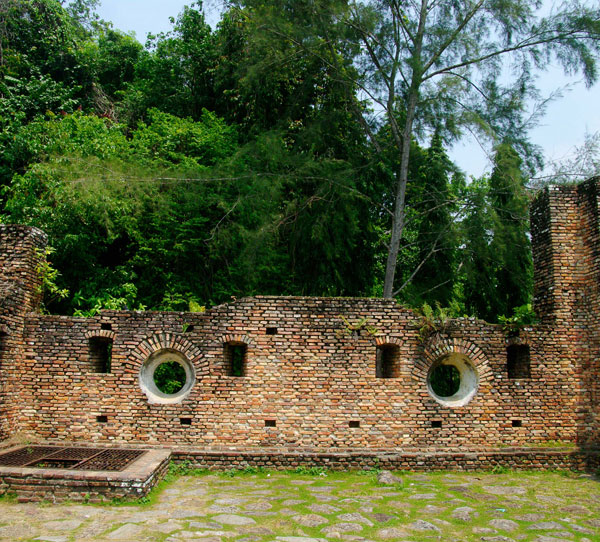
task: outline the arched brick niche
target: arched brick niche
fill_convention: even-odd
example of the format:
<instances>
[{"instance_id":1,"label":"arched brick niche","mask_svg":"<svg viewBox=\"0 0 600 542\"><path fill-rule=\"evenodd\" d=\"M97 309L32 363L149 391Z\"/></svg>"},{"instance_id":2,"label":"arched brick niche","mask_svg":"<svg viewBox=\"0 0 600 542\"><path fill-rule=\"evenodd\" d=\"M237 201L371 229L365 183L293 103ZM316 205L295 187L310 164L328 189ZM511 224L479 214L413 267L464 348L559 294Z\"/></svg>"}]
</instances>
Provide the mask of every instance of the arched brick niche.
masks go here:
<instances>
[{"instance_id":1,"label":"arched brick niche","mask_svg":"<svg viewBox=\"0 0 600 542\"><path fill-rule=\"evenodd\" d=\"M240 378L248 376L248 352L251 341L247 335L243 334L227 334L222 337L221 342L223 350L223 361L224 375L229 377Z\"/></svg>"},{"instance_id":2,"label":"arched brick niche","mask_svg":"<svg viewBox=\"0 0 600 542\"><path fill-rule=\"evenodd\" d=\"M375 337L376 355L376 365L375 374L376 378L388 379L399 378L401 375L401 341L398 337L380 336Z\"/></svg>"},{"instance_id":3,"label":"arched brick niche","mask_svg":"<svg viewBox=\"0 0 600 542\"><path fill-rule=\"evenodd\" d=\"M103 374L111 373L112 365L112 350L114 341L116 337L116 333L109 330L102 329L85 332L85 334L88 344L88 359L90 372L98 374Z\"/></svg>"},{"instance_id":4,"label":"arched brick niche","mask_svg":"<svg viewBox=\"0 0 600 542\"><path fill-rule=\"evenodd\" d=\"M422 355L415 364L412 371L412 378L418 382L421 390L425 390L436 401L443 406L450 408L464 407L468 404L479 394L489 388L492 374L487 357L477 345L465 339L439 337L435 340L425 344Z\"/></svg>"}]
</instances>

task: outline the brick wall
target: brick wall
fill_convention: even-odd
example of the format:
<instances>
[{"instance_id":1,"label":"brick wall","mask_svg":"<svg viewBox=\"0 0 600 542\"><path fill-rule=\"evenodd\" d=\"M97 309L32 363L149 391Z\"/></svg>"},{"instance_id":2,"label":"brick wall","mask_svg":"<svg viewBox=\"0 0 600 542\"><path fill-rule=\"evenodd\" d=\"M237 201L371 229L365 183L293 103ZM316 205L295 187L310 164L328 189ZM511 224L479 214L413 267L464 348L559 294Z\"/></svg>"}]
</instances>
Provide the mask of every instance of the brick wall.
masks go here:
<instances>
[{"instance_id":1,"label":"brick wall","mask_svg":"<svg viewBox=\"0 0 600 542\"><path fill-rule=\"evenodd\" d=\"M598 184L593 180L580 186L545 190L532 206L532 233L536 267L535 298L542 324L521 331L520 336L507 338L500 327L474 319L457 319L445 333L419 341L420 318L390 300L347 298L253 297L214 308L204 314L104 311L100 317L87 319L34 314L35 296L23 304L22 326L16 335L20 349L5 366L1 436L20 430L45 440L128 442L214 448L305 450L459 450L487 447L532 445L558 440L582 444L598 444L599 375L598 358L599 271ZM140 388L140 369L156 352L180 352L195 370L195 382L185 399L173 404L159 404ZM468 358L479 378L478 390L466 406L450 407L435 400L426 386L430 368L446 355ZM508 378L507 347L520 344L530 355L529 378ZM231 354L226 345L245 345L245 377L230 376ZM19 228L20 236L1 246L10 255L11 246L34 246L42 240L38 231ZM109 342L113 345L110 373L98 373L99 345ZM392 366L386 378L377 378L377 357L383 348ZM22 265L29 284L33 284L32 258ZM20 253L12 252L12 260L21 261Z\"/></svg>"},{"instance_id":2,"label":"brick wall","mask_svg":"<svg viewBox=\"0 0 600 542\"><path fill-rule=\"evenodd\" d=\"M24 321L25 315L38 310L40 301L40 278L35 269L43 256L42 252L46 244L46 235L39 230L17 225L0 225L0 439L5 439L16 431L21 406L16 399L20 392L20 362L22 355Z\"/></svg>"}]
</instances>

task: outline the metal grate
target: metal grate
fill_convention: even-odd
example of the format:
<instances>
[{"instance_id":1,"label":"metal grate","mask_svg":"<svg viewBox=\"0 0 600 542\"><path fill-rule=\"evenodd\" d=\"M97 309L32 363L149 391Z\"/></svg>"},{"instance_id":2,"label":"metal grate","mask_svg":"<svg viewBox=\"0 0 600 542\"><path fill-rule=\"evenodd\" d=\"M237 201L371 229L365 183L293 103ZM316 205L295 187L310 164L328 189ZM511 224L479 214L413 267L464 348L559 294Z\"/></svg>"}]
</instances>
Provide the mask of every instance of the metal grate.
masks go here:
<instances>
[{"instance_id":1,"label":"metal grate","mask_svg":"<svg viewBox=\"0 0 600 542\"><path fill-rule=\"evenodd\" d=\"M65 448L45 446L28 446L0 455L0 466L40 468L62 468L91 471L121 471L146 452L142 450L93 448Z\"/></svg>"},{"instance_id":2,"label":"metal grate","mask_svg":"<svg viewBox=\"0 0 600 542\"><path fill-rule=\"evenodd\" d=\"M81 470L97 470L120 471L122 470L140 456L146 452L137 450L111 449L108 449L80 464L77 468Z\"/></svg>"},{"instance_id":3,"label":"metal grate","mask_svg":"<svg viewBox=\"0 0 600 542\"><path fill-rule=\"evenodd\" d=\"M0 466L24 466L29 463L37 461L55 452L60 450L60 448L54 447L28 446L0 455Z\"/></svg>"}]
</instances>

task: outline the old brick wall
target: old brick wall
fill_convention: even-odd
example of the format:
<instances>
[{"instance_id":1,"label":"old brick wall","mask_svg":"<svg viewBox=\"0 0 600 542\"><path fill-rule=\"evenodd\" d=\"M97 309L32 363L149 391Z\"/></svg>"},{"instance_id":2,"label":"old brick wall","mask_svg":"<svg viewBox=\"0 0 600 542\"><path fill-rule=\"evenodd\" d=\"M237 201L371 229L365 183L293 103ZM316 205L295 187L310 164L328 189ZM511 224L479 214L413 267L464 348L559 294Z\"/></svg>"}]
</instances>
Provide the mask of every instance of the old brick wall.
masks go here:
<instances>
[{"instance_id":1,"label":"old brick wall","mask_svg":"<svg viewBox=\"0 0 600 542\"><path fill-rule=\"evenodd\" d=\"M434 344L421 345L417 337L419 319L393 302L384 300L261 297L244 299L203 314L106 312L98 319L77 319L53 316L31 316L27 321L23 371L22 428L46 439L109 440L213 446L251 446L337 448L445 448L536 443L552 440L576 441L578 429L574 412L576 400L567 383L575 381L576 362L566 342L555 335L551 327L525 331L520 339L531 348L531 379L510 380L506 370L506 339L500 328L474 319L457 320L451 330ZM176 405L151 404L138 385L139 370L147 356L165 347L190 353L198 378L188 398ZM427 369L437 350L464 351L472 358L480 375L479 391L466 407L450 408L435 401L427 390ZM93 374L89 361L88 336L101 332L102 323L111 325L114 339L111 374ZM397 378L375 378L377 344L398 344L400 365ZM247 344L246 377L232 377L225 373L224 343L232 339ZM366 318L371 330L351 333L340 316L352 325ZM265 420L275 421L276 427L265 427ZM267 335L267 328L277 328L276 335ZM97 416L106 416L107 423L98 423ZM192 419L190 425L180 423L182 418ZM518 420L522 426L513 428L513 420Z\"/></svg>"},{"instance_id":2,"label":"old brick wall","mask_svg":"<svg viewBox=\"0 0 600 542\"><path fill-rule=\"evenodd\" d=\"M391 300L254 296L215 308L203 314L105 311L100 317L87 319L35 314L35 294L23 302L19 311L2 309L2 318L22 318L14 338L19 346L2 373L2 438L15 431L24 431L46 440L152 443L178 446L295 449L445 450L542 444L550 440L598 445L599 372L598 359L599 269L598 182L592 181L576 187L553 188L540 194L532 208L532 236L535 259L535 301L542 324L521 331L518 337L507 337L500 327L474 319L458 319L446 330L421 343L419 336L420 319ZM140 386L140 370L156 352L178 352L192 364L197 376L188 396L174 404L153 404ZM465 406L449 406L436 401L427 388L429 369L446 355L468 357L480 379L476 394ZM21 273L6 274L7 288L15 276L28 276L19 291L34 293L35 269L32 247L43 241L38 231L16 228L22 237L7 236L1 254L14 253L13 246L24 247ZM530 352L530 368L512 379L507 367L508 347ZM246 364L243 377L230 376L226 344L246 347ZM378 353L387 349L391 378L376 378ZM112 343L110 373L97 373L102 369L103 345Z\"/></svg>"},{"instance_id":3,"label":"old brick wall","mask_svg":"<svg viewBox=\"0 0 600 542\"><path fill-rule=\"evenodd\" d=\"M46 244L46 235L39 230L17 225L0 225L0 440L8 437L16 430L20 406L16 397L20 394L20 362L22 355L24 321L25 315L38 310L40 299L40 278L35 269L43 256L42 251Z\"/></svg>"}]
</instances>

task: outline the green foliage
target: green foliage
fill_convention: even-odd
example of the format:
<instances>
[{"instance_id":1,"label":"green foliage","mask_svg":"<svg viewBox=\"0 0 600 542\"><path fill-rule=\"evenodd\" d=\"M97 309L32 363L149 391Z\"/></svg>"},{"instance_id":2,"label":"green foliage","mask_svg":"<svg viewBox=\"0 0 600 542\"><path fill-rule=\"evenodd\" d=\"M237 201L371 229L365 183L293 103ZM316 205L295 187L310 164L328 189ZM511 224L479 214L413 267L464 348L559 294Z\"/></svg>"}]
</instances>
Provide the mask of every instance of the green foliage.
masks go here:
<instances>
[{"instance_id":1,"label":"green foliage","mask_svg":"<svg viewBox=\"0 0 600 542\"><path fill-rule=\"evenodd\" d=\"M531 304L527 304L515 308L511 317L507 317L501 314L498 318L498 322L502 325L503 330L507 333L515 332L524 327L535 325L538 321L536 313L535 313Z\"/></svg>"},{"instance_id":2,"label":"green foliage","mask_svg":"<svg viewBox=\"0 0 600 542\"><path fill-rule=\"evenodd\" d=\"M160 364L155 370L153 376L154 382L160 391L168 395L174 394L182 389L186 382L186 373L181 364L175 361L167 361Z\"/></svg>"},{"instance_id":3,"label":"green foliage","mask_svg":"<svg viewBox=\"0 0 600 542\"><path fill-rule=\"evenodd\" d=\"M57 286L57 280L60 275L59 271L53 267L48 259L54 252L53 247L47 247L44 251L37 249L37 255L38 263L36 267L36 271L41 279L40 285L37 293L45 300L41 310L46 311L45 303L51 303L52 301L65 299L69 294L68 289Z\"/></svg>"},{"instance_id":4,"label":"green foliage","mask_svg":"<svg viewBox=\"0 0 600 542\"><path fill-rule=\"evenodd\" d=\"M455 303L448 307L443 307L437 302L433 308L425 302L421 307L417 308L414 312L420 318L417 324L419 340L423 343L433 336L447 333L452 324L451 319L461 317L459 305Z\"/></svg>"}]
</instances>

